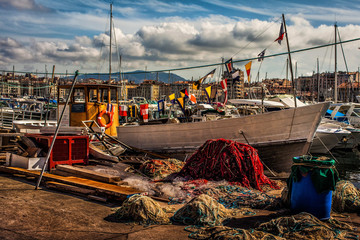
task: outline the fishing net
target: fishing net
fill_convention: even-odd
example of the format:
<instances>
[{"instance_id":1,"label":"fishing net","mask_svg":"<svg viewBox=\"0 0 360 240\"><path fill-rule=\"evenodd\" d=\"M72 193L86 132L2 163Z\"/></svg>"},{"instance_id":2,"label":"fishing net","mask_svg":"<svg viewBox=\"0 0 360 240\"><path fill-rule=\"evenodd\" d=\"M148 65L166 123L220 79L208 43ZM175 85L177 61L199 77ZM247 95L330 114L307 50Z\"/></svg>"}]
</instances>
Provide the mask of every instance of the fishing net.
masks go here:
<instances>
[{"instance_id":1,"label":"fishing net","mask_svg":"<svg viewBox=\"0 0 360 240\"><path fill-rule=\"evenodd\" d=\"M250 208L259 209L274 210L278 209L283 208L280 198L268 194L254 189L250 189L231 183L224 181L215 182L211 181L203 180L197 179L199 180L195 180L184 182L172 182L178 188L182 194L182 197L171 197L169 204L175 204L184 203L201 194L206 194L210 196L223 205L229 209L237 209L246 207ZM282 185L286 185L283 182Z\"/></svg>"},{"instance_id":2,"label":"fishing net","mask_svg":"<svg viewBox=\"0 0 360 240\"><path fill-rule=\"evenodd\" d=\"M301 213L296 215L277 218L265 223L260 224L256 229L256 230L270 233L274 235L282 237L286 239L306 239L310 240L325 239L341 239L352 238L352 232L354 229L349 225L331 218L331 219L326 222L322 222L312 215L308 213Z\"/></svg>"},{"instance_id":3,"label":"fishing net","mask_svg":"<svg viewBox=\"0 0 360 240\"><path fill-rule=\"evenodd\" d=\"M332 200L332 209L337 212L359 212L360 208L360 192L352 183L348 181L343 180L338 182L333 193Z\"/></svg>"},{"instance_id":4,"label":"fishing net","mask_svg":"<svg viewBox=\"0 0 360 240\"><path fill-rule=\"evenodd\" d=\"M208 140L196 151L186 163L178 175L190 179L204 179L216 181L225 180L232 182L237 182L243 186L249 188L251 187L261 191L261 186L267 184L273 188L279 189L277 185L266 177L263 173L263 166L260 160L256 149L246 144L240 143L234 141L222 139L215 140Z\"/></svg>"},{"instance_id":5,"label":"fishing net","mask_svg":"<svg viewBox=\"0 0 360 240\"><path fill-rule=\"evenodd\" d=\"M265 232L253 230L248 230L236 228L232 228L224 226L206 227L191 226L184 229L190 232L189 238L198 239L210 239L225 240L229 239L248 240L282 240L286 239Z\"/></svg>"},{"instance_id":6,"label":"fishing net","mask_svg":"<svg viewBox=\"0 0 360 240\"><path fill-rule=\"evenodd\" d=\"M116 210L114 217L118 220L129 220L148 225L151 224L169 224L170 221L166 213L160 205L156 202L150 198L146 196L134 195L129 198L125 200L121 207Z\"/></svg>"},{"instance_id":7,"label":"fishing net","mask_svg":"<svg viewBox=\"0 0 360 240\"><path fill-rule=\"evenodd\" d=\"M146 161L140 166L140 171L146 175L152 178L158 179L162 179L173 173L176 173L180 171L184 165L184 162L182 162L176 159L171 159L163 160L157 159L154 159Z\"/></svg>"},{"instance_id":8,"label":"fishing net","mask_svg":"<svg viewBox=\"0 0 360 240\"><path fill-rule=\"evenodd\" d=\"M239 186L235 185L221 185L214 188L206 188L201 190L201 192L206 194L212 197L227 208L232 209L237 209L245 207L259 209L273 210L282 208L281 199L267 194L256 190L250 190L244 187Z\"/></svg>"},{"instance_id":9,"label":"fishing net","mask_svg":"<svg viewBox=\"0 0 360 240\"><path fill-rule=\"evenodd\" d=\"M203 194L195 198L194 198L184 206L177 211L171 219L173 221L182 223L188 225L211 226L223 225L222 224L224 220L231 216L231 212L211 197L205 194Z\"/></svg>"}]
</instances>

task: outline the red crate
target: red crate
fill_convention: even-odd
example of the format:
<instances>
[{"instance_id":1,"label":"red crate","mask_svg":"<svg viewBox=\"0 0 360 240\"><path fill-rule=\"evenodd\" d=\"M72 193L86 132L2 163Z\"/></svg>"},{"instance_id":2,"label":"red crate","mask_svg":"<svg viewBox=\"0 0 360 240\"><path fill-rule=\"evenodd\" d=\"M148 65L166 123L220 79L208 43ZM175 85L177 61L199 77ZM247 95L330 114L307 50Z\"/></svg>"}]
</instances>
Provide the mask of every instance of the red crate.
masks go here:
<instances>
[{"instance_id":1,"label":"red crate","mask_svg":"<svg viewBox=\"0 0 360 240\"><path fill-rule=\"evenodd\" d=\"M78 135L70 136L61 136L57 135L53 149L49 158L49 169L55 168L56 165L60 164L64 164L71 165L75 163L79 163L86 164L88 163L89 155L89 140L88 136L76 136ZM37 143L46 153L49 149L54 136L52 135L48 135L32 134L27 136L34 139Z\"/></svg>"}]
</instances>

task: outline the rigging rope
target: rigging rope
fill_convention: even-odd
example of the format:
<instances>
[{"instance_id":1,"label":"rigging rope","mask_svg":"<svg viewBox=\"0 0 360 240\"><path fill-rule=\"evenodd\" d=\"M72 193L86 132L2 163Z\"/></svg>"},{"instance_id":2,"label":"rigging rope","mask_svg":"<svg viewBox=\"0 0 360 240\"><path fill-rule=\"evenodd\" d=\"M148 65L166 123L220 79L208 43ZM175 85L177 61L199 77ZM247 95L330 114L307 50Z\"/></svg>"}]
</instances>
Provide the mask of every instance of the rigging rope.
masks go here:
<instances>
[{"instance_id":1,"label":"rigging rope","mask_svg":"<svg viewBox=\"0 0 360 240\"><path fill-rule=\"evenodd\" d=\"M211 63L213 64L202 65L187 67L179 68L167 69L148 71L125 72L123 73L128 75L135 74L154 73L161 72L178 71L194 69L201 68L211 67L221 65L224 63ZM298 53L326 47L335 45L348 43L360 40L360 38L355 38L353 39L346 40L344 41L340 41L336 43L331 43L312 47L306 48L290 51L291 55L293 53ZM281 52L283 53L278 53L269 55L265 55L264 58L268 58L280 56L289 54L287 53L289 52ZM257 57L254 57L250 58L237 60L233 60L233 63L246 62L244 61L256 60L259 58ZM32 73L34 74L35 72L13 71L7 70L0 70L1 71L7 72L24 73ZM83 73L81 74L98 75L108 75L108 73ZM66 75L66 73L55 73L55 75ZM36 73L39 74L46 74L44 73Z\"/></svg>"}]
</instances>

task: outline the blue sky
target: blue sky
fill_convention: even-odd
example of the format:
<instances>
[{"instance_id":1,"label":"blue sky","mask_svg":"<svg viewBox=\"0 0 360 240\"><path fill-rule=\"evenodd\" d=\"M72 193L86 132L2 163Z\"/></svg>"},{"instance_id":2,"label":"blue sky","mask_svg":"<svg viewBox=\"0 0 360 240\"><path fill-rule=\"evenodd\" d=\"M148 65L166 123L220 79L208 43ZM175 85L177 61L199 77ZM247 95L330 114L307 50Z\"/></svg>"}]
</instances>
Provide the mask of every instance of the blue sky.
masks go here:
<instances>
[{"instance_id":1,"label":"blue sky","mask_svg":"<svg viewBox=\"0 0 360 240\"><path fill-rule=\"evenodd\" d=\"M112 44L114 51L112 69L119 71L118 55L122 56L122 71L168 69L217 63L221 62L221 58L238 60L255 57L266 47L266 55L286 52L285 42L280 45L273 43L279 33L281 14L285 13L291 49L295 50L334 42L334 22L337 22L342 41L360 37L360 1L349 0L309 1L279 1L261 0L256 1L188 0L137 0L113 0L114 39ZM78 69L82 72L107 72L108 65L109 25L109 1L101 0L64 0L60 1L50 0L0 0L0 70L11 70L14 64L16 70L44 72L45 65L50 69L52 65L56 65L56 72L74 71ZM333 47L321 49L292 55L293 60L298 66L298 75L309 75L316 69L316 59L319 58L321 71L333 71ZM285 77L285 56L265 59L262 65L254 61L252 70L253 74L260 70L260 78L267 73L269 77ZM350 71L357 71L360 64L358 60L360 56L359 41L342 45ZM187 78L198 78L207 73L210 67L191 70L174 72ZM339 70L345 70L345 65L339 61ZM243 70L245 62L234 65Z\"/></svg>"}]
</instances>

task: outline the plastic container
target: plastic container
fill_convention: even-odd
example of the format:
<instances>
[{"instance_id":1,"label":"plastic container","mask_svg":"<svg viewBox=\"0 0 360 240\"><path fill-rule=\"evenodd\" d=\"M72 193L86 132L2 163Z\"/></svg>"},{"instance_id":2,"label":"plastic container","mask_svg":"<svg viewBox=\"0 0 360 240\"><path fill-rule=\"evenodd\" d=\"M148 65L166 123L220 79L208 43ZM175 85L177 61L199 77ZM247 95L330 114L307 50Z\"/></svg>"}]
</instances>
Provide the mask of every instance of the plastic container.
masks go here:
<instances>
[{"instance_id":1,"label":"plastic container","mask_svg":"<svg viewBox=\"0 0 360 240\"><path fill-rule=\"evenodd\" d=\"M332 192L331 190L320 193L317 192L311 179L311 171L304 176L298 182L292 181L291 198L291 210L295 213L304 212L308 212L316 217L321 220L326 220L330 218L332 199Z\"/></svg>"}]
</instances>

